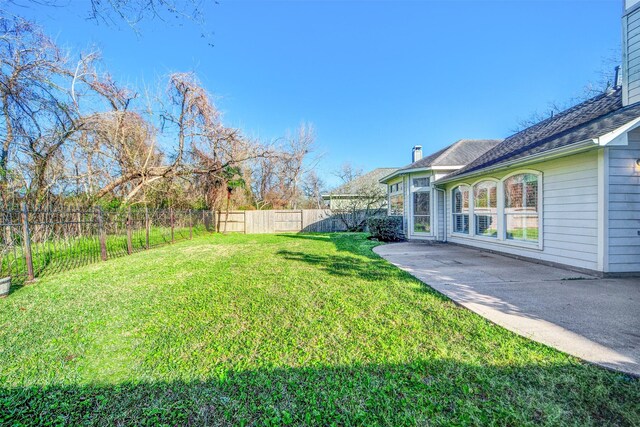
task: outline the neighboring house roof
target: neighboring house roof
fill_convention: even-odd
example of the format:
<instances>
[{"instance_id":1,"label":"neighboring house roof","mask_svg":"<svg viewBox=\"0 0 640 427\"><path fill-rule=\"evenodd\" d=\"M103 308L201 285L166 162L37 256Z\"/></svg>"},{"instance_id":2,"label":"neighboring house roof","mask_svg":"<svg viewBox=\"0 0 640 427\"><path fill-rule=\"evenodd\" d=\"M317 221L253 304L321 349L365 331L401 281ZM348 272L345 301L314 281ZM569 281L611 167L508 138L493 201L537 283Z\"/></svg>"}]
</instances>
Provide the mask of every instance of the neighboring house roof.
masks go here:
<instances>
[{"instance_id":1,"label":"neighboring house roof","mask_svg":"<svg viewBox=\"0 0 640 427\"><path fill-rule=\"evenodd\" d=\"M455 168L459 168L471 162L501 142L501 140L487 139L461 139L435 153L430 155L390 173L382 178L385 181L395 176L415 170L422 170L437 167L444 168L448 167Z\"/></svg>"},{"instance_id":2,"label":"neighboring house roof","mask_svg":"<svg viewBox=\"0 0 640 427\"><path fill-rule=\"evenodd\" d=\"M355 196L362 192L363 189L369 189L374 185L380 185L379 180L383 177L392 173L398 169L396 168L377 168L346 183L333 190L328 194L321 195L324 199L328 199L331 196ZM381 187L386 191L386 187L382 186Z\"/></svg>"},{"instance_id":3,"label":"neighboring house roof","mask_svg":"<svg viewBox=\"0 0 640 427\"><path fill-rule=\"evenodd\" d=\"M517 133L509 137L489 151L464 167L450 174L440 181L450 181L455 177L469 174L504 163L538 154L601 137L640 117L640 104L636 104L625 107L622 106L622 90L618 88L604 93L566 110Z\"/></svg>"}]
</instances>

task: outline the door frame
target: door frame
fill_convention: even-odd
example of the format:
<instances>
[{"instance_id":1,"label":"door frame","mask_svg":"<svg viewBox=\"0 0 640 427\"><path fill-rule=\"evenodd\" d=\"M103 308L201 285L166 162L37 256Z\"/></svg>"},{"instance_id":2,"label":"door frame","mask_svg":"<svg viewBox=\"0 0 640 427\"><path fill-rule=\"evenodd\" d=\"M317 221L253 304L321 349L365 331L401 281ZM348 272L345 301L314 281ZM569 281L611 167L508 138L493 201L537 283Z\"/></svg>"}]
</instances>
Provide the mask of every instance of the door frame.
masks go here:
<instances>
[{"instance_id":1,"label":"door frame","mask_svg":"<svg viewBox=\"0 0 640 427\"><path fill-rule=\"evenodd\" d=\"M434 237L434 188L432 182L433 178L433 174L429 172L425 173L411 174L409 176L408 190L409 216L408 220L409 236L419 238L430 238ZM429 204L430 232L427 233L423 232L414 232L414 199L413 194L416 192L429 192ZM418 191L414 191L413 180L416 178L429 178L429 185L425 187L415 187L421 189Z\"/></svg>"}]
</instances>

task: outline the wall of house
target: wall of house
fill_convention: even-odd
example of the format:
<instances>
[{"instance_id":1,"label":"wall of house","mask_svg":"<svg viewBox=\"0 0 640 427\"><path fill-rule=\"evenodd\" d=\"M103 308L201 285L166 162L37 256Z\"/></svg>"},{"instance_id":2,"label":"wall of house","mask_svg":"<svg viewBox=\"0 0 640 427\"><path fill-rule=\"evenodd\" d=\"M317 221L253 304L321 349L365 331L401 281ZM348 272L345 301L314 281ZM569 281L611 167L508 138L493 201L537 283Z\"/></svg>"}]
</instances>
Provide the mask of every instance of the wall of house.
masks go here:
<instances>
[{"instance_id":1,"label":"wall of house","mask_svg":"<svg viewBox=\"0 0 640 427\"><path fill-rule=\"evenodd\" d=\"M636 165L636 161L640 158L640 131L636 130L629 133L629 146L614 146L607 148L608 154L608 207L608 272L640 272L640 166Z\"/></svg>"},{"instance_id":2,"label":"wall of house","mask_svg":"<svg viewBox=\"0 0 640 427\"><path fill-rule=\"evenodd\" d=\"M627 105L640 101L640 9L637 8L638 1L632 0L626 0L626 12L622 19L623 33L623 62L622 66L624 91L623 98L626 106Z\"/></svg>"},{"instance_id":3,"label":"wall of house","mask_svg":"<svg viewBox=\"0 0 640 427\"><path fill-rule=\"evenodd\" d=\"M525 169L542 172L542 206L540 210L541 233L542 243L541 247L531 243L524 243L505 240L500 241L493 238L466 236L452 232L451 210L452 212L451 190L461 182L446 184L447 230L447 239L452 242L479 247L550 262L560 263L576 267L594 270L598 270L598 151L594 150L557 159L528 165L523 168L514 168L463 181L470 186L482 179L487 178L501 179L514 172Z\"/></svg>"}]
</instances>

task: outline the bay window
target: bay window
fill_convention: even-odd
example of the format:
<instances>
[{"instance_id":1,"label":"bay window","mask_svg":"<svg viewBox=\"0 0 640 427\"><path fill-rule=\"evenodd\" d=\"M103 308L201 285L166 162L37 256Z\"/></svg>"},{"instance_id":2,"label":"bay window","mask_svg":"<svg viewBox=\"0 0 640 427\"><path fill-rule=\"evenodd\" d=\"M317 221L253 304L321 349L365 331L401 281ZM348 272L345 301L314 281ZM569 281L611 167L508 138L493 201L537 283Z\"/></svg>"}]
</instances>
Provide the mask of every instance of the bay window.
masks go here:
<instances>
[{"instance_id":1,"label":"bay window","mask_svg":"<svg viewBox=\"0 0 640 427\"><path fill-rule=\"evenodd\" d=\"M473 201L474 209L474 214L475 234L488 237L497 237L497 182L488 181L482 181L474 185Z\"/></svg>"},{"instance_id":2,"label":"bay window","mask_svg":"<svg viewBox=\"0 0 640 427\"><path fill-rule=\"evenodd\" d=\"M452 200L453 204L452 208L453 216L453 232L468 234L469 232L469 187L465 185L461 185L454 188L452 192Z\"/></svg>"},{"instance_id":3,"label":"bay window","mask_svg":"<svg viewBox=\"0 0 640 427\"><path fill-rule=\"evenodd\" d=\"M519 174L507 178L504 182L505 205L504 212L506 235L507 239L517 240L531 242L538 242L539 236L539 218L538 195L538 176L533 174Z\"/></svg>"}]
</instances>

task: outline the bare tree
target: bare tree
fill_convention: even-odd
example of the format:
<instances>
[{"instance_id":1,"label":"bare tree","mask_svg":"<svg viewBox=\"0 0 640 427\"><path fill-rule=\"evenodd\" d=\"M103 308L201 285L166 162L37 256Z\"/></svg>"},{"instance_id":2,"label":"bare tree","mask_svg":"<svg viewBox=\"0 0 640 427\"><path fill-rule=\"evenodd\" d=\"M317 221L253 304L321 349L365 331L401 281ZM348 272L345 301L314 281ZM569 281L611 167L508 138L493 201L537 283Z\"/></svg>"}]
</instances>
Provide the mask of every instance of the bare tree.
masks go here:
<instances>
[{"instance_id":1,"label":"bare tree","mask_svg":"<svg viewBox=\"0 0 640 427\"><path fill-rule=\"evenodd\" d=\"M334 212L344 225L348 231L365 231L367 219L383 213L387 202L387 194L384 188L376 181L364 181L361 179L362 175L362 171L348 163L344 163L341 168L334 174L342 179L343 183L341 187L341 191L345 196L335 201Z\"/></svg>"},{"instance_id":2,"label":"bare tree","mask_svg":"<svg viewBox=\"0 0 640 427\"><path fill-rule=\"evenodd\" d=\"M288 208L297 209L304 196L303 182L306 175L315 168L318 160L309 157L315 147L315 134L312 126L303 124L298 129L295 134L291 134L271 146L267 155L256 159L251 166L252 171L250 187L254 197L254 202L257 209L272 208Z\"/></svg>"},{"instance_id":3,"label":"bare tree","mask_svg":"<svg viewBox=\"0 0 640 427\"><path fill-rule=\"evenodd\" d=\"M314 165L307 165L305 161L314 149L315 139L315 132L312 126L308 124L302 124L294 135L287 137L284 165L282 172L282 183L285 189L284 193L288 202L290 208L297 209L301 193L301 181L307 168L312 169Z\"/></svg>"},{"instance_id":4,"label":"bare tree","mask_svg":"<svg viewBox=\"0 0 640 427\"><path fill-rule=\"evenodd\" d=\"M244 138L240 130L224 126L210 96L192 73L175 73L169 76L167 88L155 101L153 108L141 106L137 91L118 84L106 73L98 71L99 53L93 52L72 61L35 24L19 18L8 18L0 14L0 100L3 116L0 120L0 196L5 207L12 198L27 198L35 202L73 197L86 203L112 198L124 203L146 202L148 197L180 197L195 204L199 196L212 210L229 190L229 179L224 172L248 161L269 157L271 148ZM306 129L290 140L289 149L281 158L283 163L277 183L289 199L299 191L299 182L304 170L304 157L312 141ZM250 182L251 174L243 172L243 181ZM237 191L234 198L245 193Z\"/></svg>"},{"instance_id":5,"label":"bare tree","mask_svg":"<svg viewBox=\"0 0 640 427\"><path fill-rule=\"evenodd\" d=\"M3 113L1 128L2 136L2 148L0 152L0 186L5 206L9 195L8 182L12 167L19 170L19 175L28 197L40 201L59 181L59 170L52 174L52 164L64 164L62 149L84 125L78 111L72 88L73 71L68 65L69 59L35 24L20 18L12 18L2 15L0 20L0 101ZM89 63L94 60L86 57L84 62Z\"/></svg>"},{"instance_id":6,"label":"bare tree","mask_svg":"<svg viewBox=\"0 0 640 427\"><path fill-rule=\"evenodd\" d=\"M551 101L543 111L534 111L527 117L518 121L515 127L511 129L511 133L516 133L554 116L572 107L607 91L615 87L616 83L616 68L619 64L619 59L621 55L620 49L613 49L611 54L601 60L601 68L596 73L597 77L583 87L580 93L565 101Z\"/></svg>"},{"instance_id":7,"label":"bare tree","mask_svg":"<svg viewBox=\"0 0 640 427\"><path fill-rule=\"evenodd\" d=\"M208 44L212 45L211 39L212 33L205 28L205 14L206 6L219 4L217 0L210 2L199 0L85 0L85 7L86 17L98 24L119 27L122 22L140 36L140 23L153 20L162 22L167 25L178 22L181 26L184 22L189 22L199 27L201 31L201 38L207 40ZM36 7L64 8L77 7L77 2L66 0L9 0L9 3L15 3L22 7L31 3Z\"/></svg>"},{"instance_id":8,"label":"bare tree","mask_svg":"<svg viewBox=\"0 0 640 427\"><path fill-rule=\"evenodd\" d=\"M320 209L324 207L325 203L322 198L322 192L325 187L325 183L318 175L314 169L305 174L304 181L302 186L304 194L307 200L306 201L307 206L316 209Z\"/></svg>"}]
</instances>

